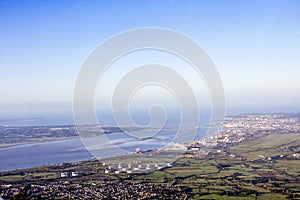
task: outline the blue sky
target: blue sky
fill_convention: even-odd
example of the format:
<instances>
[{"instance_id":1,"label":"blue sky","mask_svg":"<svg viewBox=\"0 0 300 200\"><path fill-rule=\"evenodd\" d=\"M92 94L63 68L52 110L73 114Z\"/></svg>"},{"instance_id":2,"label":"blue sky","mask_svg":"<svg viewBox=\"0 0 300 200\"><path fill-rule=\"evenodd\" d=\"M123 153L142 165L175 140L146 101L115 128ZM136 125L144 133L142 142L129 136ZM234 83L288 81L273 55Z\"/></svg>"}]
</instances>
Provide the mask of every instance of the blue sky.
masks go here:
<instances>
[{"instance_id":1,"label":"blue sky","mask_svg":"<svg viewBox=\"0 0 300 200\"><path fill-rule=\"evenodd\" d=\"M214 62L222 78L226 94L227 112L270 111L300 111L300 11L300 1L223 1L219 0L203 1L87 1L18 1L0 0L0 25L1 29L0 40L0 117L27 115L33 116L45 113L52 113L71 112L73 90L76 77L82 64L92 50L100 43L110 36L129 29L145 27L159 27L173 29L189 36L199 43L207 52Z\"/></svg>"}]
</instances>

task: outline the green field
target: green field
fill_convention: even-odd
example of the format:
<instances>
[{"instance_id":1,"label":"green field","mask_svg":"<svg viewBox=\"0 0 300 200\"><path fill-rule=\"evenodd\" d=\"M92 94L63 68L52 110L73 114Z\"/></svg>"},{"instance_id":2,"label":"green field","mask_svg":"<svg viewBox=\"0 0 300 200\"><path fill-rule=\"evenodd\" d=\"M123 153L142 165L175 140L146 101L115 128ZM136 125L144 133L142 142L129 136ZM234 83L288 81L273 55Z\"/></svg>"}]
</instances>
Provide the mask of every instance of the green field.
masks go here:
<instances>
[{"instance_id":1,"label":"green field","mask_svg":"<svg viewBox=\"0 0 300 200\"><path fill-rule=\"evenodd\" d=\"M239 155L247 158L248 159L252 159L256 160L261 158L261 156L268 157L276 155L291 153L293 152L286 148L292 146L300 146L300 134L294 133L295 134L289 133L291 134L273 134L267 135L265 138L264 136L258 137L253 140L247 142L230 148L231 152L239 154Z\"/></svg>"}]
</instances>

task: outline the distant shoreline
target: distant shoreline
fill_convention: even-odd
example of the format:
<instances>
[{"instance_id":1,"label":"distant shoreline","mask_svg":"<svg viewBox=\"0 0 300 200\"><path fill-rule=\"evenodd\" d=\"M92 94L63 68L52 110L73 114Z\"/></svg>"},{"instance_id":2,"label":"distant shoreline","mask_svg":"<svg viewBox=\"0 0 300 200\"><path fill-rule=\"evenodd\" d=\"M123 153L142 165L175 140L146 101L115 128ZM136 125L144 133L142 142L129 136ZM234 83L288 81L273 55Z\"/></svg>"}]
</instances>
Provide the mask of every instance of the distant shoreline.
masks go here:
<instances>
[{"instance_id":1,"label":"distant shoreline","mask_svg":"<svg viewBox=\"0 0 300 200\"><path fill-rule=\"evenodd\" d=\"M66 140L71 139L80 138L77 136L74 136L70 137L64 137L56 138L52 137L46 138L39 138L35 140L30 141L26 141L18 143L10 143L0 144L0 149L12 147L24 145L35 144L47 142L58 141Z\"/></svg>"}]
</instances>

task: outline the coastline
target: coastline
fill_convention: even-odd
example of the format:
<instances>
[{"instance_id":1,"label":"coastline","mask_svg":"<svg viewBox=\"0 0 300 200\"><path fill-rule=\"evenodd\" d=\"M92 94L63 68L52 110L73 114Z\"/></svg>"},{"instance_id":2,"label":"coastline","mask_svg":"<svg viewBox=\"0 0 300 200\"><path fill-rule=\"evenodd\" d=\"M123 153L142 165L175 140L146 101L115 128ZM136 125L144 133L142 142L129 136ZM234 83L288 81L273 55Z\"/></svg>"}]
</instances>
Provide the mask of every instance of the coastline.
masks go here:
<instances>
[{"instance_id":1,"label":"coastline","mask_svg":"<svg viewBox=\"0 0 300 200\"><path fill-rule=\"evenodd\" d=\"M35 144L47 142L63 141L64 140L80 138L77 136L73 136L71 137L67 137L53 138L55 137L39 138L34 140L30 140L18 143L8 143L0 144L0 149L3 149L11 147L15 147L24 145Z\"/></svg>"}]
</instances>

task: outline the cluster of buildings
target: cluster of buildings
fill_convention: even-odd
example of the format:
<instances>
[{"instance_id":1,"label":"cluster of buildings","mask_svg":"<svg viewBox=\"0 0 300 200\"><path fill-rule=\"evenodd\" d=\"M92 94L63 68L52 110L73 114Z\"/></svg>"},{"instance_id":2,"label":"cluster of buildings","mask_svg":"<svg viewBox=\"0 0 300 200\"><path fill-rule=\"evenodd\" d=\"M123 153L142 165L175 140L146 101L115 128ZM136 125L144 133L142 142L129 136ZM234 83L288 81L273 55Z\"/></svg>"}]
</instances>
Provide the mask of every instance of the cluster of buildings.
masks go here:
<instances>
[{"instance_id":1,"label":"cluster of buildings","mask_svg":"<svg viewBox=\"0 0 300 200\"><path fill-rule=\"evenodd\" d=\"M250 133L258 132L268 132L272 131L272 133L277 132L283 133L300 132L300 114L250 114L246 115L242 115L227 117L224 123L224 130L238 133L242 131Z\"/></svg>"},{"instance_id":2,"label":"cluster of buildings","mask_svg":"<svg viewBox=\"0 0 300 200\"><path fill-rule=\"evenodd\" d=\"M105 167L104 173L107 174L112 174L110 173L116 174L125 173L130 174L135 173L133 174L141 173L145 173L156 170L161 170L167 167L171 167L172 165L172 163L163 164L159 164L155 163L156 164L150 163L127 163L109 164L103 163L103 167L104 165Z\"/></svg>"},{"instance_id":3,"label":"cluster of buildings","mask_svg":"<svg viewBox=\"0 0 300 200\"><path fill-rule=\"evenodd\" d=\"M193 141L187 144L186 143L187 149L191 152L184 155L186 157L193 157L197 156L202 147L225 147L229 145L236 144L240 143L253 137L254 134L267 133L278 133L282 134L289 133L300 133L300 114L248 114L244 115L230 116L226 118L223 124L223 130L219 133L211 137L206 138L199 140ZM289 155L287 157L294 157L296 156ZM197 148L200 150L196 152Z\"/></svg>"},{"instance_id":4,"label":"cluster of buildings","mask_svg":"<svg viewBox=\"0 0 300 200\"><path fill-rule=\"evenodd\" d=\"M47 198L56 199L175 199L182 199L187 196L187 194L184 187L161 184L144 183L130 182L93 182L90 184L75 183L67 181L62 182L39 184L29 184L21 188L15 188L11 186L8 188L0 188L0 195L5 199L49 199Z\"/></svg>"},{"instance_id":5,"label":"cluster of buildings","mask_svg":"<svg viewBox=\"0 0 300 200\"><path fill-rule=\"evenodd\" d=\"M218 134L210 138L199 141L195 141L203 144L204 143L210 141L210 143L238 143L244 141L247 137L253 134L262 133L295 133L300 132L300 114L290 115L292 114L250 114L246 115L240 115L228 117L227 116L223 124L223 130Z\"/></svg>"}]
</instances>

